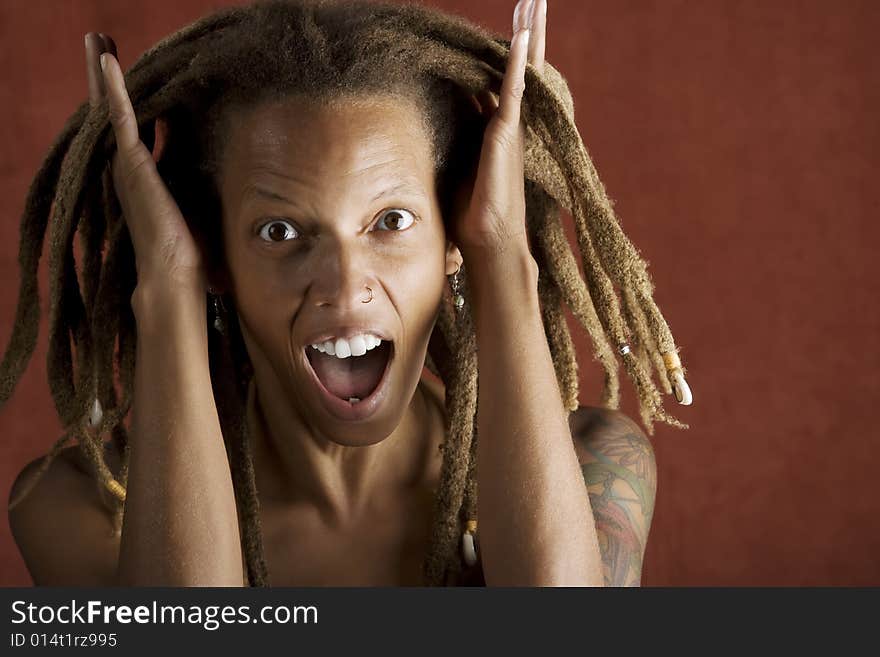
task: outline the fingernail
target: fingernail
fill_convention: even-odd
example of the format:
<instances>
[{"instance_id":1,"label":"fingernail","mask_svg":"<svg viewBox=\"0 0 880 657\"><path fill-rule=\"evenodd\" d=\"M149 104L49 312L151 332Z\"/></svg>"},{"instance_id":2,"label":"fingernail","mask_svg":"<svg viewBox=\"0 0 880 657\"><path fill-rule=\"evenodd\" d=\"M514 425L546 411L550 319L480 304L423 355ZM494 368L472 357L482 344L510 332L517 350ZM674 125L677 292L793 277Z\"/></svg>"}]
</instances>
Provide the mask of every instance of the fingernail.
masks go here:
<instances>
[{"instance_id":1,"label":"fingernail","mask_svg":"<svg viewBox=\"0 0 880 657\"><path fill-rule=\"evenodd\" d=\"M106 71L106 54L102 53L100 56L100 63L102 71Z\"/></svg>"},{"instance_id":2,"label":"fingernail","mask_svg":"<svg viewBox=\"0 0 880 657\"><path fill-rule=\"evenodd\" d=\"M531 15L533 12L534 0L520 0L515 9L513 23L513 31L516 32L523 29L528 29L531 24Z\"/></svg>"}]
</instances>

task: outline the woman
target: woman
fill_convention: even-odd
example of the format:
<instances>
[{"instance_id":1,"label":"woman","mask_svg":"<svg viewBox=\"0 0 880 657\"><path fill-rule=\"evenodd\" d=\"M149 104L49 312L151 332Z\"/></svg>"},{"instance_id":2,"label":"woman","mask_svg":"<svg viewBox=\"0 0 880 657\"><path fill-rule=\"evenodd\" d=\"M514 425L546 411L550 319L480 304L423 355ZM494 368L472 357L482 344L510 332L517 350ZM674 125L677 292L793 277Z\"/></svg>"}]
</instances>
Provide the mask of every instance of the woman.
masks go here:
<instances>
[{"instance_id":1,"label":"woman","mask_svg":"<svg viewBox=\"0 0 880 657\"><path fill-rule=\"evenodd\" d=\"M620 229L574 126L570 96L559 74L544 63L547 0L519 1L511 42L493 38L463 21L425 8L367 3L284 0L218 12L167 38L139 60L124 81L109 36L87 35L91 103L73 116L33 184L22 225L22 288L16 328L1 372L6 400L34 348L37 262L51 202L55 213L50 232L50 384L66 433L46 458L25 467L11 493L9 522L36 584L225 585L383 585L417 584L564 585L637 584L654 501L655 475L650 443L633 422L618 412L617 349L640 395L642 419L686 427L664 411L650 372L683 404L691 401L671 334L653 300L646 266ZM587 329L607 376L601 408L578 408L576 362L563 311L563 301ZM588 287L581 278L558 219L560 205L573 212ZM82 291L76 279L71 245L78 227L85 245ZM115 508L115 532L100 500ZM81 450L61 449L75 435ZM63 560L54 549L60 539L67 545ZM123 392L117 399L114 356Z\"/></svg>"}]
</instances>

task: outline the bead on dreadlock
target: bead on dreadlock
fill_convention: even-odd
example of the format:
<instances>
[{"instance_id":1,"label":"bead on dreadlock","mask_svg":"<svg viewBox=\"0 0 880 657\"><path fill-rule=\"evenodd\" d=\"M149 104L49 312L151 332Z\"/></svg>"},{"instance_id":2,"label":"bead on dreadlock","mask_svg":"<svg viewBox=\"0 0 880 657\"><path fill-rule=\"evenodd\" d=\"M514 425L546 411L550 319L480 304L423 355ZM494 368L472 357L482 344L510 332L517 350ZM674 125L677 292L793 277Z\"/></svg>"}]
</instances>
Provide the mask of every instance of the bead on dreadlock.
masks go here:
<instances>
[{"instance_id":1,"label":"bead on dreadlock","mask_svg":"<svg viewBox=\"0 0 880 657\"><path fill-rule=\"evenodd\" d=\"M103 411L100 402L97 397L94 400L89 419L90 426L94 428L98 426L103 418Z\"/></svg>"},{"instance_id":2,"label":"bead on dreadlock","mask_svg":"<svg viewBox=\"0 0 880 657\"><path fill-rule=\"evenodd\" d=\"M666 367L668 377L676 398L679 403L683 405L691 405L693 400L692 393L690 388L685 379L681 362L676 352L667 352L662 355Z\"/></svg>"}]
</instances>

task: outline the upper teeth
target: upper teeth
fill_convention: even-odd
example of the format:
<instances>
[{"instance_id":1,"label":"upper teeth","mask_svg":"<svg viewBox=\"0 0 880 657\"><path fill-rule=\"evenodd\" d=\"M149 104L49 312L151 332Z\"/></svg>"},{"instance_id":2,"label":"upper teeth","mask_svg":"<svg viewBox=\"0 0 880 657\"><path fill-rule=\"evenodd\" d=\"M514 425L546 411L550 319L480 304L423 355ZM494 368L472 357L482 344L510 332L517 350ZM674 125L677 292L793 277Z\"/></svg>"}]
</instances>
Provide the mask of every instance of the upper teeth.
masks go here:
<instances>
[{"instance_id":1,"label":"upper teeth","mask_svg":"<svg viewBox=\"0 0 880 657\"><path fill-rule=\"evenodd\" d=\"M311 347L323 353L335 356L342 359L352 356L359 356L363 355L368 351L380 345L382 341L379 337L369 333L356 335L348 339L340 338L328 340L322 343L310 344Z\"/></svg>"}]
</instances>

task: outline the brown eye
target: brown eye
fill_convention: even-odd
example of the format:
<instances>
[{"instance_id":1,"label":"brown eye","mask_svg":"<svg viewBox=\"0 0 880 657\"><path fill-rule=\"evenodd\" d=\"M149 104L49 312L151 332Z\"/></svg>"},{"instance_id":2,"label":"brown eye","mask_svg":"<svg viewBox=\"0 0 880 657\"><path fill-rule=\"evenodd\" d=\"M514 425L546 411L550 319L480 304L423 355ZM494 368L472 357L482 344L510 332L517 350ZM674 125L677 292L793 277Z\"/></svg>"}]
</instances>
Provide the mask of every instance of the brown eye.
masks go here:
<instances>
[{"instance_id":1,"label":"brown eye","mask_svg":"<svg viewBox=\"0 0 880 657\"><path fill-rule=\"evenodd\" d=\"M414 215L407 210L401 209L393 209L384 213L376 224L381 227L384 221L386 227L382 230L399 231L404 230L413 224L415 220Z\"/></svg>"},{"instance_id":2,"label":"brown eye","mask_svg":"<svg viewBox=\"0 0 880 657\"><path fill-rule=\"evenodd\" d=\"M297 235L296 229L288 222L280 220L274 220L263 225L260 230L260 237L265 240L271 242L282 242L291 239Z\"/></svg>"}]
</instances>

